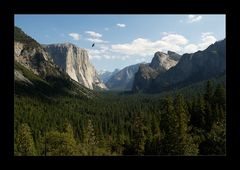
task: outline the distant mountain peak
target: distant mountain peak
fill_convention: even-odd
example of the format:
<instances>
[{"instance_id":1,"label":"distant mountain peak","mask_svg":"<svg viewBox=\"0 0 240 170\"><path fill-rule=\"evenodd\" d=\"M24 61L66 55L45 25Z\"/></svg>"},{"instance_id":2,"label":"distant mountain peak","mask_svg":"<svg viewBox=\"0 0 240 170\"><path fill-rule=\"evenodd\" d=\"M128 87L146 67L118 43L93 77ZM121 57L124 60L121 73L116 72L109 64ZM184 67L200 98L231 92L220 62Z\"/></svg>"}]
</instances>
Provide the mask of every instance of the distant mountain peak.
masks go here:
<instances>
[{"instance_id":1,"label":"distant mountain peak","mask_svg":"<svg viewBox=\"0 0 240 170\"><path fill-rule=\"evenodd\" d=\"M115 69L114 73L109 79L106 83L106 86L111 90L131 90L133 82L134 77L136 72L138 71L140 63L139 63L137 64L136 64L125 67L122 69L121 70Z\"/></svg>"},{"instance_id":2,"label":"distant mountain peak","mask_svg":"<svg viewBox=\"0 0 240 170\"><path fill-rule=\"evenodd\" d=\"M176 61L171 59L168 54L167 54L163 52L159 52L159 51L155 53L153 58L149 66L154 69L157 70L163 71L167 70L173 66L174 66L178 63Z\"/></svg>"},{"instance_id":3,"label":"distant mountain peak","mask_svg":"<svg viewBox=\"0 0 240 170\"><path fill-rule=\"evenodd\" d=\"M204 50L189 54L184 54L181 56L174 52L168 51L168 54L163 53L159 52L155 53L152 61L149 65L149 67L146 65L140 66L138 73L136 73L134 82L133 91L156 92L160 92L174 88L183 87L186 85L200 81L205 80L222 73L225 72L226 66L226 43L225 38L224 40L216 42ZM171 67L170 60L176 62ZM155 68L152 70L148 67ZM154 71L158 69L158 72Z\"/></svg>"}]
</instances>

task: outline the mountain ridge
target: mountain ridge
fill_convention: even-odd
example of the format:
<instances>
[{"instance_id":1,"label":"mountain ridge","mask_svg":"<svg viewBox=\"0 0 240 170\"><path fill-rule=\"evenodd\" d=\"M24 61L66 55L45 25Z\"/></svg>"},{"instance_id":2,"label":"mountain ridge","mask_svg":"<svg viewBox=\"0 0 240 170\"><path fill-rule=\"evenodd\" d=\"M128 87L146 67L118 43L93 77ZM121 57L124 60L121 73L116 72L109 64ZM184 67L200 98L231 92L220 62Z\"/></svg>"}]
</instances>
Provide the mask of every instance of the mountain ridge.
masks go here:
<instances>
[{"instance_id":1,"label":"mountain ridge","mask_svg":"<svg viewBox=\"0 0 240 170\"><path fill-rule=\"evenodd\" d=\"M178 63L173 67L163 73L151 78L147 81L149 82L144 84L143 80L139 80L144 86L138 83L138 77L135 77L135 82L133 89L136 93L138 91L149 92L153 93L156 92L158 93L166 90L170 90L174 88L183 87L189 84L208 79L224 72L226 68L226 39L223 40L218 41L211 45L203 51L196 51L198 52L188 54L188 53L182 55Z\"/></svg>"},{"instance_id":2,"label":"mountain ridge","mask_svg":"<svg viewBox=\"0 0 240 170\"><path fill-rule=\"evenodd\" d=\"M140 63L132 65L128 66L127 66L120 70L115 74L106 82L106 86L111 90L131 90L135 73L136 73L141 63Z\"/></svg>"},{"instance_id":3,"label":"mountain ridge","mask_svg":"<svg viewBox=\"0 0 240 170\"><path fill-rule=\"evenodd\" d=\"M81 96L86 97L93 97L94 93L84 87L80 84L75 82L59 67L54 63L51 57L44 49L39 43L26 34L19 28L15 26L14 33L14 70L15 94L27 95L38 95L46 97L47 96L62 94L68 94L68 95L72 94Z\"/></svg>"},{"instance_id":4,"label":"mountain ridge","mask_svg":"<svg viewBox=\"0 0 240 170\"><path fill-rule=\"evenodd\" d=\"M139 68L139 69L136 73L134 79L132 89L135 92L141 90L139 89L144 89L149 87L154 79L159 75L162 74L177 64L181 57L182 56L174 52L168 51L168 54L159 51L155 53L153 58L152 59L151 63L146 64L142 64Z\"/></svg>"}]
</instances>

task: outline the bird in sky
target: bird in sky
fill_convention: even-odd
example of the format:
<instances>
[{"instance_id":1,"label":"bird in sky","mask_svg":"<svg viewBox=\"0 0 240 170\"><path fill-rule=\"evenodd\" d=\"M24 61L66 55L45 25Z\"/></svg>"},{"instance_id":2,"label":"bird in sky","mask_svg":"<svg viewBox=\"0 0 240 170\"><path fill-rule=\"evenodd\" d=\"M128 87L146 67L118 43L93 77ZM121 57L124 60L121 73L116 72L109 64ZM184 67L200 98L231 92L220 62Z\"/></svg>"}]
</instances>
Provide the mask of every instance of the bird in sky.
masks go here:
<instances>
[{"instance_id":1,"label":"bird in sky","mask_svg":"<svg viewBox=\"0 0 240 170\"><path fill-rule=\"evenodd\" d=\"M92 45L92 48L95 44L94 42Z\"/></svg>"}]
</instances>

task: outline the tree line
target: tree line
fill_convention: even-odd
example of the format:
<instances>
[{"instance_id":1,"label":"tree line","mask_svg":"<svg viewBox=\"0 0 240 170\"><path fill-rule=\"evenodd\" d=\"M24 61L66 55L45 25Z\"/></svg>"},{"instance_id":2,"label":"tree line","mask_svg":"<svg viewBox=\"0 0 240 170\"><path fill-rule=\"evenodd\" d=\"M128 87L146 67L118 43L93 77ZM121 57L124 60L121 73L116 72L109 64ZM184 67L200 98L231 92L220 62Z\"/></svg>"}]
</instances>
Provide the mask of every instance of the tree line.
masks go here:
<instances>
[{"instance_id":1,"label":"tree line","mask_svg":"<svg viewBox=\"0 0 240 170\"><path fill-rule=\"evenodd\" d=\"M99 95L99 97L92 99L83 99L72 96L60 96L49 99L39 97L15 95L14 102L14 155L21 156L88 156L111 155L224 155L226 142L226 98L225 85L221 84L214 86L211 81L208 81L203 92L197 94L191 98L187 98L180 93L173 96L169 95L164 98L152 97L149 95L123 95L107 93Z\"/></svg>"}]
</instances>

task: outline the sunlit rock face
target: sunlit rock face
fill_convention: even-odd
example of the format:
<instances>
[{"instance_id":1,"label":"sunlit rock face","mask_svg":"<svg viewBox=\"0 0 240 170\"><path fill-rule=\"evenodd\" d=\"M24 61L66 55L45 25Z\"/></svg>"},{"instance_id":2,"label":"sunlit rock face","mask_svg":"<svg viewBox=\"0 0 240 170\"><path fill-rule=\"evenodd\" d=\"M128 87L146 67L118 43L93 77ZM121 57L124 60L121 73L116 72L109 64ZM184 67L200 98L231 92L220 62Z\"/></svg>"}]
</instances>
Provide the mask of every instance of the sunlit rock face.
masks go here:
<instances>
[{"instance_id":1,"label":"sunlit rock face","mask_svg":"<svg viewBox=\"0 0 240 170\"><path fill-rule=\"evenodd\" d=\"M147 64L141 64L139 68L137 73L135 75L132 91L148 91L152 83L153 79L165 72L176 65L178 62L181 56L176 53L172 52L169 51L168 54L161 52L159 52L159 51L155 53L151 63Z\"/></svg>"},{"instance_id":2,"label":"sunlit rock face","mask_svg":"<svg viewBox=\"0 0 240 170\"><path fill-rule=\"evenodd\" d=\"M55 63L65 70L68 75L74 80L78 82L88 88L91 89L97 88L106 89L106 88L105 84L101 81L94 66L90 63L88 54L86 50L78 47L70 43L65 43L63 44L59 44L45 45L45 48L48 53L52 56L54 63Z\"/></svg>"}]
</instances>

